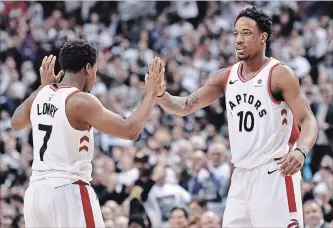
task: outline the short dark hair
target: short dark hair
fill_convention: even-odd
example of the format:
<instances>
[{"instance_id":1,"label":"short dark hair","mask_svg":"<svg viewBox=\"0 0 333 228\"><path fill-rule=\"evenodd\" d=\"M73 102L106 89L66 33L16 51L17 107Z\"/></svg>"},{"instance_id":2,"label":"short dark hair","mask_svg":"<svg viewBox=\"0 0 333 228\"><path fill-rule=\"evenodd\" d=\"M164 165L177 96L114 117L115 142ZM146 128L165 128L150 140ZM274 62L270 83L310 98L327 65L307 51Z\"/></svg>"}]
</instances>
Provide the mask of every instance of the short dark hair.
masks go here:
<instances>
[{"instance_id":1,"label":"short dark hair","mask_svg":"<svg viewBox=\"0 0 333 228\"><path fill-rule=\"evenodd\" d=\"M189 204L189 205L193 203L195 203L199 205L201 207L205 209L206 207L207 201L205 199L199 198L195 198L196 197L192 198L192 199Z\"/></svg>"},{"instance_id":2,"label":"short dark hair","mask_svg":"<svg viewBox=\"0 0 333 228\"><path fill-rule=\"evenodd\" d=\"M65 43L60 50L59 59L61 66L62 70L69 72L77 73L89 63L91 66L95 65L97 59L98 51L92 46L90 42L80 39L76 39L74 40L70 40Z\"/></svg>"},{"instance_id":3,"label":"short dark hair","mask_svg":"<svg viewBox=\"0 0 333 228\"><path fill-rule=\"evenodd\" d=\"M183 211L186 218L188 219L189 218L189 214L186 208L184 207L178 206L176 206L171 209L169 214L171 215L174 211L178 210L182 210Z\"/></svg>"},{"instance_id":4,"label":"short dark hair","mask_svg":"<svg viewBox=\"0 0 333 228\"><path fill-rule=\"evenodd\" d=\"M258 27L262 32L266 32L268 34L267 41L270 40L271 37L273 33L273 25L271 17L269 17L266 13L261 10L259 10L255 7L250 7L240 11L235 21L235 25L239 18L243 17L247 17L250 18L255 21Z\"/></svg>"}]
</instances>

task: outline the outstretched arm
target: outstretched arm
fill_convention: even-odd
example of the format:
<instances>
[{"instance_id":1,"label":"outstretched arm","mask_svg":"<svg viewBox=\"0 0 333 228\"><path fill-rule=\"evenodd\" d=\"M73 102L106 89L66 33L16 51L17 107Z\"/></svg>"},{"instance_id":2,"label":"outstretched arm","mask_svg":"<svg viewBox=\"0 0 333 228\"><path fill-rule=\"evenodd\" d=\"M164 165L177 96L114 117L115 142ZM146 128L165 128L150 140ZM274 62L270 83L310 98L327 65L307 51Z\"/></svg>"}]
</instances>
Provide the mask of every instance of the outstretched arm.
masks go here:
<instances>
[{"instance_id":1,"label":"outstretched arm","mask_svg":"<svg viewBox=\"0 0 333 228\"><path fill-rule=\"evenodd\" d=\"M163 96L157 99L160 106L166 111L171 114L174 114L178 116L185 116L195 112L196 111L213 103L218 97L222 95L223 89L223 84L227 77L228 69L221 69L208 79L205 85L186 97L173 96L166 92Z\"/></svg>"},{"instance_id":2,"label":"outstretched arm","mask_svg":"<svg viewBox=\"0 0 333 228\"><path fill-rule=\"evenodd\" d=\"M147 92L141 104L138 108L129 118L125 120L119 116L103 107L100 101L94 96L90 94L80 92L73 95L68 101L66 108L66 112L73 118L82 122L86 122L101 132L114 136L126 139L136 140L143 129L151 114L155 103L161 80L164 74L164 69L162 61L158 58L154 58L149 67L149 77L146 78L145 83L145 87Z\"/></svg>"},{"instance_id":3,"label":"outstretched arm","mask_svg":"<svg viewBox=\"0 0 333 228\"><path fill-rule=\"evenodd\" d=\"M149 118L154 106L156 98L156 94L151 93L147 93L138 109L126 120L105 108L98 99L94 96L88 93L78 92L73 95L68 101L66 105L66 111L67 115L70 115L73 119L77 119L81 122L86 122L88 123L99 131L109 135L125 139L136 140L143 129L146 123Z\"/></svg>"},{"instance_id":4,"label":"outstretched arm","mask_svg":"<svg viewBox=\"0 0 333 228\"><path fill-rule=\"evenodd\" d=\"M273 69L271 82L272 87L272 91L276 91L281 93L283 97L285 102L287 103L296 119L300 123L301 127L301 132L297 143L299 150L295 150L290 153L282 160L281 165L282 173L286 175L291 175L295 173L301 169L304 163L304 157L302 154L303 152L306 156L315 143L318 133L318 129L316 120L311 110L308 102L304 94L301 90L298 79L292 69L284 65L278 65Z\"/></svg>"}]
</instances>

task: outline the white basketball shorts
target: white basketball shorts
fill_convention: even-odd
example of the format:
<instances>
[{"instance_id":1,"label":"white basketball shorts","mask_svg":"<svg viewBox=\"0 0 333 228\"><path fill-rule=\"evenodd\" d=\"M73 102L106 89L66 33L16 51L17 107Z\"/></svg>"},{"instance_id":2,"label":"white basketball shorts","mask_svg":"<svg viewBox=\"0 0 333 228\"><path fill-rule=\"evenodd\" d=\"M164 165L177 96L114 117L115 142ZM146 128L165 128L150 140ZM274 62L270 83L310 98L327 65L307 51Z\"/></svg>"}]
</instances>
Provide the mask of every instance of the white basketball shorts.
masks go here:
<instances>
[{"instance_id":1,"label":"white basketball shorts","mask_svg":"<svg viewBox=\"0 0 333 228\"><path fill-rule=\"evenodd\" d=\"M84 182L80 181L75 184L70 184L54 188L49 185L49 180L42 180L31 183L25 193L24 202L24 212L25 224L27 228L46 227L85 227L90 228L101 227L105 227L104 224L100 208L99 202L95 193L91 186L85 184Z\"/></svg>"},{"instance_id":2,"label":"white basketball shorts","mask_svg":"<svg viewBox=\"0 0 333 228\"><path fill-rule=\"evenodd\" d=\"M242 227L283 228L294 228L303 227L303 218L300 183L301 185L301 173L299 172L292 176L282 177L275 161L250 170L246 170L238 168L235 169L232 176L231 185L228 195L225 212L223 218L223 228L234 227Z\"/></svg>"}]
</instances>

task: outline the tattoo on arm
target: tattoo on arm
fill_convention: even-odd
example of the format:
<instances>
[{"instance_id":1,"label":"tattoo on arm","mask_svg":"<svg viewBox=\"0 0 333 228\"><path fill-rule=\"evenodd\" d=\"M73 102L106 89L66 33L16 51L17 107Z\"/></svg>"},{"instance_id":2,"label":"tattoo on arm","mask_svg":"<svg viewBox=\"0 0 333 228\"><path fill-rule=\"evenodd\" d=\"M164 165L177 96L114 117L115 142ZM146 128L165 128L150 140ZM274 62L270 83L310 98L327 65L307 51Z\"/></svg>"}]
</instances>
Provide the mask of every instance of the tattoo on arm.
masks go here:
<instances>
[{"instance_id":1,"label":"tattoo on arm","mask_svg":"<svg viewBox=\"0 0 333 228\"><path fill-rule=\"evenodd\" d=\"M172 114L175 114L181 116L188 115L193 109L193 108L199 104L199 100L197 96L194 94L192 94L187 97L181 97L171 96L170 94L166 93L159 101L159 103L164 110Z\"/></svg>"},{"instance_id":2,"label":"tattoo on arm","mask_svg":"<svg viewBox=\"0 0 333 228\"><path fill-rule=\"evenodd\" d=\"M185 105L185 109L190 112L191 111L193 107L197 106L199 104L198 100L199 101L198 97L194 94L191 94L191 96L190 94L186 100Z\"/></svg>"}]
</instances>

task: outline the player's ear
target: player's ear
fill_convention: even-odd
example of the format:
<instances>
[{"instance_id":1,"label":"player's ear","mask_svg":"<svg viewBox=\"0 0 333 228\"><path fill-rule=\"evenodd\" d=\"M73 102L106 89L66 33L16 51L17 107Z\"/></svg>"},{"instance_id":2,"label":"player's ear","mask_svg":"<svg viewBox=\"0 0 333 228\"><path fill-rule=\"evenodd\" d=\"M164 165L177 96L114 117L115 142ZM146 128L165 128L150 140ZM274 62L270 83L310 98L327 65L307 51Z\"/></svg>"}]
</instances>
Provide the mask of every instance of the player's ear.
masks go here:
<instances>
[{"instance_id":1,"label":"player's ear","mask_svg":"<svg viewBox=\"0 0 333 228\"><path fill-rule=\"evenodd\" d=\"M261 35L261 39L260 43L263 44L267 42L268 34L265 32L264 31Z\"/></svg>"},{"instance_id":2,"label":"player's ear","mask_svg":"<svg viewBox=\"0 0 333 228\"><path fill-rule=\"evenodd\" d=\"M90 63L87 63L85 67L85 71L86 70L89 75L90 73L90 72L92 69L92 67Z\"/></svg>"}]
</instances>

